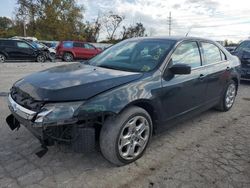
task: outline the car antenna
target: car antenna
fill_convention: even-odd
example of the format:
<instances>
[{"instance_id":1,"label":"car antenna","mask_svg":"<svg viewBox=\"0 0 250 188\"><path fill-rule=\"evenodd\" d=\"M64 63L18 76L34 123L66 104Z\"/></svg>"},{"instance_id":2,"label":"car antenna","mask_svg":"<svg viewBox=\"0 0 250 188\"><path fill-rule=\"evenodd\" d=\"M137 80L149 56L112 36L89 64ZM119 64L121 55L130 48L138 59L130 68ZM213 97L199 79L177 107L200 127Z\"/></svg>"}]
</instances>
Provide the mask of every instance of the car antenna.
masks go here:
<instances>
[{"instance_id":1,"label":"car antenna","mask_svg":"<svg viewBox=\"0 0 250 188\"><path fill-rule=\"evenodd\" d=\"M189 28L188 32L186 33L185 37L187 37L192 28L193 27Z\"/></svg>"}]
</instances>

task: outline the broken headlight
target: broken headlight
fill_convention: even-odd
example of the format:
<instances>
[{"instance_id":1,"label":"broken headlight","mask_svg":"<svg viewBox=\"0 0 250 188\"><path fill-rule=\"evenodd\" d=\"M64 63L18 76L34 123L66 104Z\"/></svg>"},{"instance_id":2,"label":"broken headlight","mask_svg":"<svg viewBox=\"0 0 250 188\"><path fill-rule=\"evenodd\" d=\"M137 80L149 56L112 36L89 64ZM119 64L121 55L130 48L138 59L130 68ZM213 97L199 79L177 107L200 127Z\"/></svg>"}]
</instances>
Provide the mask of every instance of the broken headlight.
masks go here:
<instances>
[{"instance_id":1,"label":"broken headlight","mask_svg":"<svg viewBox=\"0 0 250 188\"><path fill-rule=\"evenodd\" d=\"M53 124L58 125L75 123L77 120L74 116L75 111L83 104L82 100L81 102L70 102L58 103L54 103L46 104L38 114L36 117L35 122L35 123L44 124Z\"/></svg>"}]
</instances>

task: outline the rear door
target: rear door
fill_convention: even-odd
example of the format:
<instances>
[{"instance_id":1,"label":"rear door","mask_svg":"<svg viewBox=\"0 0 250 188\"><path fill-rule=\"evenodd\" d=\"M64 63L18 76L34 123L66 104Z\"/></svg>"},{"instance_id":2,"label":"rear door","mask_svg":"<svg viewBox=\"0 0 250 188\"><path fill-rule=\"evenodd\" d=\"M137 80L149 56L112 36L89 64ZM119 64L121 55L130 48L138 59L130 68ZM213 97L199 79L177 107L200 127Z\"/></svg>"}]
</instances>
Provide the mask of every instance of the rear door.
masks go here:
<instances>
[{"instance_id":1,"label":"rear door","mask_svg":"<svg viewBox=\"0 0 250 188\"><path fill-rule=\"evenodd\" d=\"M75 58L84 58L83 55L84 54L83 49L83 43L79 42L74 42L73 45L73 50L75 54Z\"/></svg>"},{"instance_id":2,"label":"rear door","mask_svg":"<svg viewBox=\"0 0 250 188\"><path fill-rule=\"evenodd\" d=\"M86 43L84 43L84 55L85 57L84 58L88 59L93 57L94 56L98 53L98 51L95 47L90 44Z\"/></svg>"},{"instance_id":3,"label":"rear door","mask_svg":"<svg viewBox=\"0 0 250 188\"><path fill-rule=\"evenodd\" d=\"M16 44L14 40L3 40L1 46L2 44L1 48L6 55L7 53L8 58L7 56L8 59L13 59L15 57L16 53Z\"/></svg>"},{"instance_id":4,"label":"rear door","mask_svg":"<svg viewBox=\"0 0 250 188\"><path fill-rule=\"evenodd\" d=\"M226 58L226 56L218 46L210 42L206 41L201 41L200 43L202 47L203 61L203 62L202 66L207 70L207 74L205 79L207 83L207 87L206 92L207 101L211 101L219 99L224 91L225 85L230 76L229 72L231 69L229 65L229 63Z\"/></svg>"}]
</instances>

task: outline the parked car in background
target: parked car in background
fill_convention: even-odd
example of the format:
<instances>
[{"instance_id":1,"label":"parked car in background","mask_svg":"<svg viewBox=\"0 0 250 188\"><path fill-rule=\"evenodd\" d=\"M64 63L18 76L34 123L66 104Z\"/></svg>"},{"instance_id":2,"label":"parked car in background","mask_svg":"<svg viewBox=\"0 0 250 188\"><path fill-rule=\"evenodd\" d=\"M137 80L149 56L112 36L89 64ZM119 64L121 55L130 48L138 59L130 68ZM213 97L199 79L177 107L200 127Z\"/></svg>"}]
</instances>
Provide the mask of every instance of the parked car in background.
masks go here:
<instances>
[{"instance_id":1,"label":"parked car in background","mask_svg":"<svg viewBox=\"0 0 250 188\"><path fill-rule=\"evenodd\" d=\"M47 41L39 40L39 42L45 45L50 48L56 49L56 48L59 43L58 41Z\"/></svg>"},{"instance_id":2,"label":"parked car in background","mask_svg":"<svg viewBox=\"0 0 250 188\"><path fill-rule=\"evenodd\" d=\"M30 43L24 40L14 39L0 39L0 63L2 63L6 61L7 60L31 60L39 62L45 62L46 60L46 50L37 48Z\"/></svg>"},{"instance_id":3,"label":"parked car in background","mask_svg":"<svg viewBox=\"0 0 250 188\"><path fill-rule=\"evenodd\" d=\"M56 49L56 56L61 59L69 62L74 60L75 59L89 59L95 56L101 52L101 50L86 42L76 41L64 41L60 42Z\"/></svg>"},{"instance_id":4,"label":"parked car in background","mask_svg":"<svg viewBox=\"0 0 250 188\"><path fill-rule=\"evenodd\" d=\"M31 43L34 47L38 48L38 49L46 51L46 59L52 60L51 61L55 59L55 56L56 52L55 48L49 47L42 43L38 41L38 39L34 37L25 37L19 36L15 36L10 39L17 39L24 40Z\"/></svg>"},{"instance_id":5,"label":"parked car in background","mask_svg":"<svg viewBox=\"0 0 250 188\"><path fill-rule=\"evenodd\" d=\"M224 48L230 52L230 53L234 51L236 48L236 46L227 46Z\"/></svg>"},{"instance_id":6,"label":"parked car in background","mask_svg":"<svg viewBox=\"0 0 250 188\"><path fill-rule=\"evenodd\" d=\"M244 80L250 80L250 40L246 40L242 42L241 42L235 50L231 52L231 53L239 58L241 62L241 79Z\"/></svg>"},{"instance_id":7,"label":"parked car in background","mask_svg":"<svg viewBox=\"0 0 250 188\"><path fill-rule=\"evenodd\" d=\"M47 58L52 61L55 59L56 55L56 50L53 48L51 48L40 42L36 41L30 41L32 45L41 50L43 50L47 52Z\"/></svg>"},{"instance_id":8,"label":"parked car in background","mask_svg":"<svg viewBox=\"0 0 250 188\"><path fill-rule=\"evenodd\" d=\"M83 149L95 147L95 140L99 140L101 152L107 160L119 166L133 162L142 156L150 140L153 133L160 132L168 126L175 124L189 117L213 107L223 111L228 111L233 106L239 85L240 75L240 62L238 58L232 55L220 45L210 40L190 37L167 37L165 38L136 38L125 40L107 49L95 57L85 62L59 66L27 76L14 84L8 97L11 114L6 120L12 130L19 128L21 123L25 126L40 140L43 148L36 154L40 157L47 152L47 147L57 142L70 144L75 151L86 151ZM87 43L76 43L80 45Z\"/></svg>"}]
</instances>

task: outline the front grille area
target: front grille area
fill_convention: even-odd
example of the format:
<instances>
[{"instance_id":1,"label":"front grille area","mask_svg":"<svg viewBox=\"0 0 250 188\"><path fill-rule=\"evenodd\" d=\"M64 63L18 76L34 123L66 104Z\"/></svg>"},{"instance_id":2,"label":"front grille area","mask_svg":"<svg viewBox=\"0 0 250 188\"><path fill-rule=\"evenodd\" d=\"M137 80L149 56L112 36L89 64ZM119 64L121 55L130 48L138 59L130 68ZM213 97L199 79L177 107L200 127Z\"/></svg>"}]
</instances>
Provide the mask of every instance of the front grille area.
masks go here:
<instances>
[{"instance_id":1,"label":"front grille area","mask_svg":"<svg viewBox=\"0 0 250 188\"><path fill-rule=\"evenodd\" d=\"M39 101L35 101L30 95L15 87L14 86L11 90L11 96L14 101L25 108L29 109L30 110L38 112L41 108L43 106L43 102Z\"/></svg>"}]
</instances>

